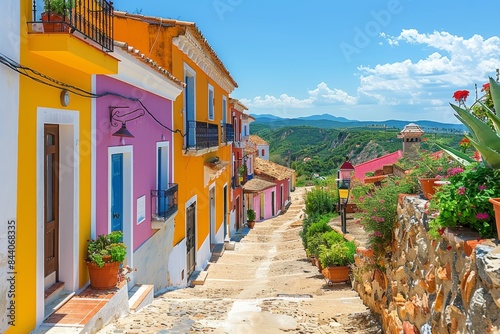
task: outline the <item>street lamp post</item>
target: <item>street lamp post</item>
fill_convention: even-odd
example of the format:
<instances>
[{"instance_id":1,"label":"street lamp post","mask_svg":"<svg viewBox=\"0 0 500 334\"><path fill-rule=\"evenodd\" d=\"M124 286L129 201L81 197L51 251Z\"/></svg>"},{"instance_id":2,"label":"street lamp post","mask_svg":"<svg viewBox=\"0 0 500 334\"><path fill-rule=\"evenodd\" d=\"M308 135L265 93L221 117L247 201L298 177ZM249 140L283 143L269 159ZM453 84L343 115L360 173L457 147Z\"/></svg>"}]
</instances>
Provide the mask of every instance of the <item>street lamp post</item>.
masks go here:
<instances>
[{"instance_id":1,"label":"street lamp post","mask_svg":"<svg viewBox=\"0 0 500 334\"><path fill-rule=\"evenodd\" d=\"M341 229L344 234L348 233L346 229L346 209L349 197L350 190L351 174L354 170L354 166L350 162L347 156L345 162L343 163L338 171L337 180L338 197L338 201L339 213L341 217Z\"/></svg>"}]
</instances>

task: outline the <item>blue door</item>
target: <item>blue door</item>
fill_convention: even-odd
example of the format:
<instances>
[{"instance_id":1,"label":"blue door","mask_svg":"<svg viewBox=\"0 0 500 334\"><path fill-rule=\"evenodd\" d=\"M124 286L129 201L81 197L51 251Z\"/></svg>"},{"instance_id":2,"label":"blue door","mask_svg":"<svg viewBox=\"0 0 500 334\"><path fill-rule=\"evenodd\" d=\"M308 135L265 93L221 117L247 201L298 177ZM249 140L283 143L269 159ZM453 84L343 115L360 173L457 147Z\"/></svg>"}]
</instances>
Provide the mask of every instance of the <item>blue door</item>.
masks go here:
<instances>
[{"instance_id":1,"label":"blue door","mask_svg":"<svg viewBox=\"0 0 500 334\"><path fill-rule=\"evenodd\" d=\"M111 185L111 231L123 231L123 154L113 154L111 157L111 178L112 176Z\"/></svg>"},{"instance_id":2,"label":"blue door","mask_svg":"<svg viewBox=\"0 0 500 334\"><path fill-rule=\"evenodd\" d=\"M167 190L169 186L168 181L168 147L164 146L158 147L157 154L158 167L157 165L158 172L158 189L163 191ZM160 192L160 196L158 196L157 211L160 216L165 217L167 211L169 207L168 202L168 197L166 193Z\"/></svg>"}]
</instances>

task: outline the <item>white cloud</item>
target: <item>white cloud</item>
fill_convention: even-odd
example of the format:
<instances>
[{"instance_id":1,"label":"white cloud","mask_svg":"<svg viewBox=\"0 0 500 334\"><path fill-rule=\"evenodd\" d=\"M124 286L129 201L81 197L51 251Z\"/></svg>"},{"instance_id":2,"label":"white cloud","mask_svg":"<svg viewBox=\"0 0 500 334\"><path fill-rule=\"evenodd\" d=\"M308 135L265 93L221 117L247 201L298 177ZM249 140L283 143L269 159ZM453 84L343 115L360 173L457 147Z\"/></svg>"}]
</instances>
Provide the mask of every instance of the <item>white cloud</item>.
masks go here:
<instances>
[{"instance_id":1,"label":"white cloud","mask_svg":"<svg viewBox=\"0 0 500 334\"><path fill-rule=\"evenodd\" d=\"M278 97L267 95L263 96L265 97L258 96L250 100L246 100L250 102L246 104L249 108L250 106L260 108L281 108L285 107L292 108L306 108L310 107L312 102L311 99L305 99L301 100L286 94L282 94Z\"/></svg>"},{"instance_id":2,"label":"white cloud","mask_svg":"<svg viewBox=\"0 0 500 334\"><path fill-rule=\"evenodd\" d=\"M328 87L326 83L322 82L317 85L316 89L308 91L310 98L314 103L315 105L322 104L335 104L339 102L343 104L351 105L356 104L357 100L355 97L351 96L346 92L342 90L335 88L333 90Z\"/></svg>"},{"instance_id":3,"label":"white cloud","mask_svg":"<svg viewBox=\"0 0 500 334\"><path fill-rule=\"evenodd\" d=\"M469 89L472 84L486 82L488 77L495 69L500 67L500 40L497 36L485 40L482 36L475 35L467 39L444 32L434 32L430 34L423 34L414 29L402 30L400 36L381 35L391 47L401 47L404 42L413 47L423 45L425 49L418 52L425 51L429 48L434 49L423 58L415 60L405 59L397 62L357 67L360 73L360 84L358 91L361 100L374 98L379 104L398 105L414 105L429 106L438 105L436 95L440 93L444 100L439 104L443 105L445 100L449 101L453 91L460 89ZM413 49L413 54L417 54Z\"/></svg>"},{"instance_id":4,"label":"white cloud","mask_svg":"<svg viewBox=\"0 0 500 334\"><path fill-rule=\"evenodd\" d=\"M308 97L304 99L293 97L286 94L282 94L278 97L266 95L264 97L258 96L251 99L241 99L242 102L249 107L262 108L310 108L318 106L342 104L351 105L356 103L356 97L351 96L346 92L336 88L330 89L326 83L320 82L314 90L308 90Z\"/></svg>"},{"instance_id":5,"label":"white cloud","mask_svg":"<svg viewBox=\"0 0 500 334\"><path fill-rule=\"evenodd\" d=\"M302 99L284 94L277 97L269 95L242 100L253 112L266 109L289 115L301 113L316 113L320 110L340 112L351 115L354 120L359 115L371 112L372 119L386 115L401 115L400 119L427 117L438 121L449 122L456 122L448 103L452 101L452 93L459 89L469 89L472 97L475 83L479 90L488 77L494 75L495 70L500 67L500 37L485 38L479 35L474 35L469 38L453 35L445 31L428 33L420 33L415 29L405 29L397 36L390 36L384 33L380 35L382 40L378 47L387 49L402 48L409 56L394 62L386 63L365 64L357 67L359 82L355 95L348 94L346 87L330 88L325 82L321 82L313 89L307 91L306 97Z\"/></svg>"}]
</instances>

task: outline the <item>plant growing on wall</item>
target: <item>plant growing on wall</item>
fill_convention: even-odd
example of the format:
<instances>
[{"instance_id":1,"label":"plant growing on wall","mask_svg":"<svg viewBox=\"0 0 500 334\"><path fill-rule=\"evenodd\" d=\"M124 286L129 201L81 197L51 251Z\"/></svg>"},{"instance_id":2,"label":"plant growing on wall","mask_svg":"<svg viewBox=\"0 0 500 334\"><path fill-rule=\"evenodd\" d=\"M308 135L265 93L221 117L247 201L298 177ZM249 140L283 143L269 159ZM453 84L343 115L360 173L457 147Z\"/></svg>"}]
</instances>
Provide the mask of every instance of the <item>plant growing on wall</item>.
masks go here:
<instances>
[{"instance_id":1,"label":"plant growing on wall","mask_svg":"<svg viewBox=\"0 0 500 334\"><path fill-rule=\"evenodd\" d=\"M393 231L397 218L397 212L398 198L399 194L409 193L411 185L400 179L386 178L384 184L379 188L374 187L368 188L365 194L359 195L357 199L357 205L359 210L356 215L357 219L356 223L362 225L368 236L368 245L378 257L383 257L387 255L393 235Z\"/></svg>"},{"instance_id":2,"label":"plant growing on wall","mask_svg":"<svg viewBox=\"0 0 500 334\"><path fill-rule=\"evenodd\" d=\"M496 234L496 229L493 208L488 200L491 197L500 197L500 171L486 167L478 163L474 163L464 168L466 169L457 168L451 171L448 180L450 183L442 186L431 201L430 210L439 212L430 223L431 233L434 237L438 237L446 227L467 226L479 232L482 237L494 237Z\"/></svg>"}]
</instances>

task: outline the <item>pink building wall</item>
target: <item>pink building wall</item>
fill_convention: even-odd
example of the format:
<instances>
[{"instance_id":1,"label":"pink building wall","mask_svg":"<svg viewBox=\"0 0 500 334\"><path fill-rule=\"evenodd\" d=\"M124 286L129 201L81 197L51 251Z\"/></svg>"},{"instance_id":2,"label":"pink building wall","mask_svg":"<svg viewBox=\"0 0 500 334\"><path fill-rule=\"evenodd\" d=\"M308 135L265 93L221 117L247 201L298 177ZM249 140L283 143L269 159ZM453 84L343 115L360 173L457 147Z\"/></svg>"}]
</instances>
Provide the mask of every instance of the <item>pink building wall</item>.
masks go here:
<instances>
[{"instance_id":1,"label":"pink building wall","mask_svg":"<svg viewBox=\"0 0 500 334\"><path fill-rule=\"evenodd\" d=\"M134 251L155 232L151 227L151 190L156 189L157 147L156 142L170 142L169 149L169 183L173 180L172 132L162 127L147 113L143 116L127 123L127 129L133 134L135 138L124 138L125 145L133 147L133 158L132 162L133 168L133 194L132 199L133 213L132 218ZM108 147L123 146L121 137L111 135L120 128L110 126L109 106L128 106L130 111L139 108L143 108L139 102L113 95L96 98L96 231L97 235L108 233L109 224L108 220L110 207L108 200L108 194L110 181L108 177ZM172 101L110 77L104 76L96 76L96 91L98 95L107 92L111 92L126 97L139 98L148 110L164 125L172 129ZM146 196L145 204L146 220L137 225L136 221L137 213L137 199L144 195Z\"/></svg>"},{"instance_id":2,"label":"pink building wall","mask_svg":"<svg viewBox=\"0 0 500 334\"><path fill-rule=\"evenodd\" d=\"M260 205L260 199L261 193L254 195L253 202L253 207L256 213L256 220L258 221L268 219L273 217L272 212L272 205L271 207L272 199L272 191L276 192L276 188L274 186L263 191L264 197L264 209ZM276 193L275 195L275 215L277 214L278 208L276 204ZM262 213L264 214L262 217ZM260 218L263 217L263 219Z\"/></svg>"}]
</instances>

